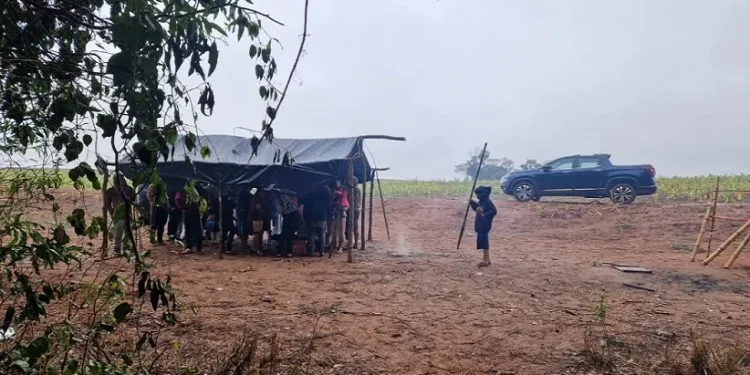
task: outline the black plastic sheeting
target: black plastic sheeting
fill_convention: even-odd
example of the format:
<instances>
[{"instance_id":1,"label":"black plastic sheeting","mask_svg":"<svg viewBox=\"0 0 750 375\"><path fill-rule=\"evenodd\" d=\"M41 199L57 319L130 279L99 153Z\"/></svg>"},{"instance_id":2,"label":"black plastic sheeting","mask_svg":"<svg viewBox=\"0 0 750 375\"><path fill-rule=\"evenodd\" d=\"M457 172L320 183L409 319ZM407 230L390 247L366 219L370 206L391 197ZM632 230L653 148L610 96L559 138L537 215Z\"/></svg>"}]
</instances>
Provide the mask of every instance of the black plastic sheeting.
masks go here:
<instances>
[{"instance_id":1,"label":"black plastic sheeting","mask_svg":"<svg viewBox=\"0 0 750 375\"><path fill-rule=\"evenodd\" d=\"M228 192L244 189L274 187L303 193L317 184L328 182L338 179L343 181L347 175L349 158L353 158L354 172L360 183L371 179L371 168L365 155L361 152L363 139L356 137L320 139L274 139L272 143L265 140L259 145L257 155L252 155L251 139L232 135L206 135L197 137L197 147L190 151L185 147L184 138L179 138L174 147L174 151L166 162L162 157L156 166L160 176L166 183L170 190L183 186L188 180L194 180L204 186L210 186ZM130 168L131 162L127 156L119 163L127 176L132 177L140 165L136 162L136 170ZM290 166L282 166L283 155L288 152L293 160ZM207 146L211 151L210 156L203 158L199 155L201 146ZM186 158L190 159L193 163L186 163Z\"/></svg>"}]
</instances>

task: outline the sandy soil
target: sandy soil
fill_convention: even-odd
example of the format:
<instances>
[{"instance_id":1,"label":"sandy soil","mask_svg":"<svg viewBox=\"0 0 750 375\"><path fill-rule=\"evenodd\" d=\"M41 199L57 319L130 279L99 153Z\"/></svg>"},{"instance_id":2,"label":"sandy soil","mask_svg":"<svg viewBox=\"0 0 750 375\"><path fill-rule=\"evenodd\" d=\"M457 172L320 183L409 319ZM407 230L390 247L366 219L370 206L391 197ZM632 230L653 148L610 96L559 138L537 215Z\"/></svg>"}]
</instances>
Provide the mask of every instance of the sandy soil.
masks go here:
<instances>
[{"instance_id":1,"label":"sandy soil","mask_svg":"<svg viewBox=\"0 0 750 375\"><path fill-rule=\"evenodd\" d=\"M391 237L388 241L380 210L375 211L374 241L367 244L367 250L355 252L355 263L347 264L345 254L327 258L294 258L290 260L241 256L221 260L215 255L178 256L169 246L152 250L159 273L171 273L183 307L174 339L181 342L182 356L209 355L207 349L225 346L244 328L278 333L286 355L293 357L311 343L315 346L309 360L314 366L338 374L531 374L586 373L580 366L586 327L594 321L594 309L602 294L606 295L608 331L624 343L633 359L623 372L639 373L665 354L660 350L668 345L654 334L657 330L678 335L670 345L677 354L687 352L691 330L707 339L735 340L749 331L750 253L741 256L733 269L722 269L729 253L707 266L688 260L706 206L699 204L639 204L616 208L609 204L544 202L523 204L497 199L498 215L491 237L493 266L478 269L479 253L474 249L473 212L460 250L455 250L465 202L453 199L400 199L386 202ZM714 248L738 227L738 223L720 222L714 235ZM653 274L629 274L613 269L608 263L639 265L653 270ZM720 206L722 216L750 217L748 206ZM623 283L645 286L655 292L624 287Z\"/></svg>"}]
</instances>

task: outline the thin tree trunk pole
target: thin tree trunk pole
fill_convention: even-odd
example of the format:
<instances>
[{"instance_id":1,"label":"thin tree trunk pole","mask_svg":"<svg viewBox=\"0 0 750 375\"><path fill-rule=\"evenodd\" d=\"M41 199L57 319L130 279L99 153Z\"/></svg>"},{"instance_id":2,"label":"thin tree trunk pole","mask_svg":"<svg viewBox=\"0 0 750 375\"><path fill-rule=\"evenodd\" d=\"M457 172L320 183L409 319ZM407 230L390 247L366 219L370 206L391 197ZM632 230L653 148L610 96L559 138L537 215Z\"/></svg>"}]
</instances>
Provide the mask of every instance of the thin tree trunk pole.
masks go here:
<instances>
[{"instance_id":1,"label":"thin tree trunk pole","mask_svg":"<svg viewBox=\"0 0 750 375\"><path fill-rule=\"evenodd\" d=\"M370 188L369 197L369 215L368 228L367 241L372 241L372 237L373 215L373 200L374 192L375 174L374 170L371 174Z\"/></svg>"},{"instance_id":2,"label":"thin tree trunk pole","mask_svg":"<svg viewBox=\"0 0 750 375\"><path fill-rule=\"evenodd\" d=\"M355 219L353 213L352 204L350 201L349 212L347 216L347 220L349 223L348 227L346 231L347 236L347 247L348 257L347 261L352 264L353 260L353 253L352 249L353 245L353 227ZM348 196L353 198L354 186L354 161L350 158L348 163L347 186L348 192Z\"/></svg>"},{"instance_id":3,"label":"thin tree trunk pole","mask_svg":"<svg viewBox=\"0 0 750 375\"><path fill-rule=\"evenodd\" d=\"M110 204L107 193L109 176L106 170L103 177L102 192L103 203L102 212L103 223L102 228L103 239L102 237L101 252L101 257L104 258L107 256L109 244L109 238L108 217Z\"/></svg>"},{"instance_id":4,"label":"thin tree trunk pole","mask_svg":"<svg viewBox=\"0 0 750 375\"><path fill-rule=\"evenodd\" d=\"M391 239L389 229L386 212L384 201L381 184L379 177L379 175L376 170L375 178L376 177L382 209L388 240L390 240Z\"/></svg>"},{"instance_id":5,"label":"thin tree trunk pole","mask_svg":"<svg viewBox=\"0 0 750 375\"><path fill-rule=\"evenodd\" d=\"M360 250L366 250L365 237L366 214L365 210L366 206L367 168L368 165L366 157L365 159L364 146L364 140L362 140L360 144L360 152L362 159L362 177L361 181L360 181L362 185L360 193L361 193L361 202L357 202L360 206L360 210L359 214L362 218L354 218L360 220L359 231L358 229L359 234Z\"/></svg>"},{"instance_id":6,"label":"thin tree trunk pole","mask_svg":"<svg viewBox=\"0 0 750 375\"><path fill-rule=\"evenodd\" d=\"M218 219L219 227L219 243L220 245L219 258L223 260L223 255L225 247L223 221L223 217L224 199L221 186L220 185L218 189L219 201L219 207L218 211L219 215Z\"/></svg>"},{"instance_id":7,"label":"thin tree trunk pole","mask_svg":"<svg viewBox=\"0 0 750 375\"><path fill-rule=\"evenodd\" d=\"M484 160L485 153L487 148L487 143L485 143L482 152L480 156L479 164L476 172L471 191L470 190L469 201L467 204L464 216L463 221L458 240L457 247L457 251L460 247L461 241L464 233L467 219L469 210L471 205L472 198L474 194L474 190L475 190L479 174L481 170Z\"/></svg>"}]
</instances>

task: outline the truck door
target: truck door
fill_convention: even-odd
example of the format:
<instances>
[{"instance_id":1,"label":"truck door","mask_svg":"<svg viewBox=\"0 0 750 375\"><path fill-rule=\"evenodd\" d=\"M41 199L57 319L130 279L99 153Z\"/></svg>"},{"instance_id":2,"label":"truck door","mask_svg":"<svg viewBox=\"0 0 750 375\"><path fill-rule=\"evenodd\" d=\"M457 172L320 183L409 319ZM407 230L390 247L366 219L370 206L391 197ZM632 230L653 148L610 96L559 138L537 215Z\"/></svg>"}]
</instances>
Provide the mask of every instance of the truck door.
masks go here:
<instances>
[{"instance_id":1,"label":"truck door","mask_svg":"<svg viewBox=\"0 0 750 375\"><path fill-rule=\"evenodd\" d=\"M570 193L573 189L573 183L570 175L573 170L573 166L575 161L575 157L565 157L549 163L542 168L544 172L536 176L538 188L544 195L562 195Z\"/></svg>"},{"instance_id":2,"label":"truck door","mask_svg":"<svg viewBox=\"0 0 750 375\"><path fill-rule=\"evenodd\" d=\"M597 156L583 156L578 158L571 175L573 183L573 189L584 194L588 191L594 193L606 188L605 183L606 174L603 169L601 158Z\"/></svg>"}]
</instances>

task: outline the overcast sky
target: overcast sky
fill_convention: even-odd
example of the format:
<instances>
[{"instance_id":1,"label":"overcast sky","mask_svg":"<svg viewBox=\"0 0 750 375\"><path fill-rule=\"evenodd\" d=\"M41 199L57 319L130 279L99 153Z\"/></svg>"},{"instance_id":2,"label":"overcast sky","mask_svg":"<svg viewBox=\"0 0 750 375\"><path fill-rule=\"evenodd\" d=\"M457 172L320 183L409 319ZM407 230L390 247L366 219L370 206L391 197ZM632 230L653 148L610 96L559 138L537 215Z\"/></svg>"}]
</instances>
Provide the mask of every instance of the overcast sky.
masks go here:
<instances>
[{"instance_id":1,"label":"overcast sky","mask_svg":"<svg viewBox=\"0 0 750 375\"><path fill-rule=\"evenodd\" d=\"M276 137L305 138L382 134L407 137L407 143L369 141L377 166L392 168L383 178L457 178L452 166L466 160L469 151L487 141L494 157L507 156L519 164L531 157L542 161L569 154L611 152L616 163L652 163L660 175L684 175L750 173L750 1L738 0L388 0L374 1L352 0L327 1L311 0L306 50L289 93L275 123ZM198 120L203 133L249 135L237 126L259 129L264 111L248 50L249 40L220 47L219 65L210 81L217 95L214 116ZM264 24L285 48L274 48L281 78L288 74L302 33L303 0L256 0L257 7L286 23L284 28Z\"/></svg>"}]
</instances>

